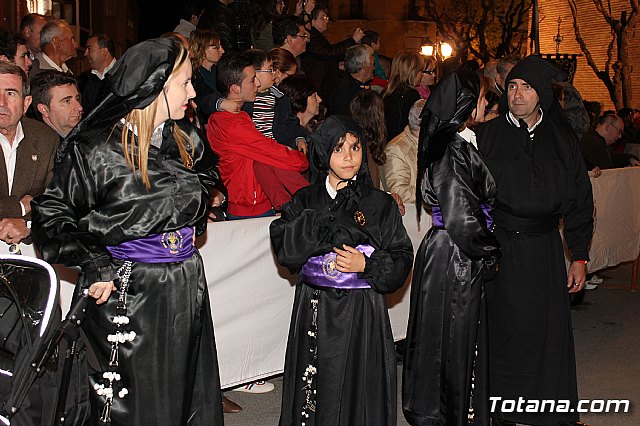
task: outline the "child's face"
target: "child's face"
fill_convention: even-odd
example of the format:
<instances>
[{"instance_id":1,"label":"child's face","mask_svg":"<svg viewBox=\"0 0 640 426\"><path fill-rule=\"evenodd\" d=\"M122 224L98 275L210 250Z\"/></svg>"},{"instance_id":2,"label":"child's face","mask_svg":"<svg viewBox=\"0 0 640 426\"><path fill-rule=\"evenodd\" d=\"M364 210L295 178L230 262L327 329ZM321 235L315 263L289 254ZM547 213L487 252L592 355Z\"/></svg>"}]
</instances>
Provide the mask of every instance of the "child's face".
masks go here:
<instances>
[{"instance_id":1,"label":"child's face","mask_svg":"<svg viewBox=\"0 0 640 426\"><path fill-rule=\"evenodd\" d=\"M331 179L338 181L351 179L359 172L362 162L362 154L361 145L358 139L348 132L345 136L343 145L341 147L339 143L334 149L329 162L330 168L329 174Z\"/></svg>"},{"instance_id":2,"label":"child's face","mask_svg":"<svg viewBox=\"0 0 640 426\"><path fill-rule=\"evenodd\" d=\"M274 85L275 78L271 59L263 63L260 69L256 69L256 76L260 83L260 87L259 91L263 92L267 90Z\"/></svg>"}]
</instances>

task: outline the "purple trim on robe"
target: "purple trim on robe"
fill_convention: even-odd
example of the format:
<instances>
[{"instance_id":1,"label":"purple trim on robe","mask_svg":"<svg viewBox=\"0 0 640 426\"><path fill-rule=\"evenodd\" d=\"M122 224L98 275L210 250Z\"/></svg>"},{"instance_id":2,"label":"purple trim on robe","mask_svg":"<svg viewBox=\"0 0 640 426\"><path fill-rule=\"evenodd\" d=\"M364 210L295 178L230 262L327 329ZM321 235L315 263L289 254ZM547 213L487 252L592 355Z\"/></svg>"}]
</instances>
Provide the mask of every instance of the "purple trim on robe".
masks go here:
<instances>
[{"instance_id":1,"label":"purple trim on robe","mask_svg":"<svg viewBox=\"0 0 640 426\"><path fill-rule=\"evenodd\" d=\"M433 226L436 227L444 228L444 223L442 218L442 214L441 210L439 206L432 206L432 216ZM486 223L488 229L492 229L493 225L493 219L490 213L492 209L491 205L484 204L480 204L485 217Z\"/></svg>"},{"instance_id":2,"label":"purple trim on robe","mask_svg":"<svg viewBox=\"0 0 640 426\"><path fill-rule=\"evenodd\" d=\"M192 257L195 251L193 240L194 229L190 227L186 227L181 229L152 235L142 238L125 242L115 246L106 246L107 250L110 252L112 257L121 260L145 263L163 263L180 262L188 259Z\"/></svg>"},{"instance_id":3,"label":"purple trim on robe","mask_svg":"<svg viewBox=\"0 0 640 426\"><path fill-rule=\"evenodd\" d=\"M301 277L302 281L314 286L349 290L358 289L369 289L371 287L367 281L358 277L358 273L350 273L341 272L336 269L336 259L337 255L334 251L322 256L311 257L303 266L301 270ZM375 250L371 245L358 245L356 249L369 257Z\"/></svg>"}]
</instances>

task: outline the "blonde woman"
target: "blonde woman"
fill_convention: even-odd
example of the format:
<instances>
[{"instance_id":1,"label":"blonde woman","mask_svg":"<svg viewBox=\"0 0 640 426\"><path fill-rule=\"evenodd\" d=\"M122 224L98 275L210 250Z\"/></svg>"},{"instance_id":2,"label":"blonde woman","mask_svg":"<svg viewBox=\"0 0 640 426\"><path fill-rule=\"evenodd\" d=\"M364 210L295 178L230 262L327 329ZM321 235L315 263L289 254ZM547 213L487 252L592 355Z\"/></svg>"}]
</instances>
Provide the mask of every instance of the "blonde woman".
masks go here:
<instances>
[{"instance_id":1,"label":"blonde woman","mask_svg":"<svg viewBox=\"0 0 640 426\"><path fill-rule=\"evenodd\" d=\"M388 140L392 139L403 131L408 122L408 118L409 112L414 103L421 97L416 87L420 83L424 66L424 60L420 54L416 51L408 50L404 50L397 53L393 59L389 78L389 82L382 94L385 108L385 120Z\"/></svg>"},{"instance_id":2,"label":"blonde woman","mask_svg":"<svg viewBox=\"0 0 640 426\"><path fill-rule=\"evenodd\" d=\"M110 94L69 135L49 188L33 205L33 233L35 242L46 261L81 268L77 292L87 291L90 299L83 328L98 361L97 371L89 368L92 414L90 424L133 425L222 425L222 407L213 328L202 259L194 245L195 235L204 232L206 224L206 208L217 174L210 150L191 125L173 121L183 119L188 101L196 95L191 83L192 69L187 50L171 39L154 39L132 46L118 61L111 72Z\"/></svg>"}]
</instances>

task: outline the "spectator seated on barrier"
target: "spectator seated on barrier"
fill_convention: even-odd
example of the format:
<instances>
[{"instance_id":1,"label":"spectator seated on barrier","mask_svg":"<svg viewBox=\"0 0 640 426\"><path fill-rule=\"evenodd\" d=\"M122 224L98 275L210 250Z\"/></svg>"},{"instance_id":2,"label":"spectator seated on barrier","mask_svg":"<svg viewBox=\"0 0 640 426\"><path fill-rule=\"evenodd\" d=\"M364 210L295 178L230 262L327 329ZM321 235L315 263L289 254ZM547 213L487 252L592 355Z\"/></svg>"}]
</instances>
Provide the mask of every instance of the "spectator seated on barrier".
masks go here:
<instances>
[{"instance_id":1,"label":"spectator seated on barrier","mask_svg":"<svg viewBox=\"0 0 640 426\"><path fill-rule=\"evenodd\" d=\"M624 122L619 116L613 115L605 115L601 116L595 129L589 129L582 138L580 142L582 154L588 170L592 170L598 175L599 169L605 169L618 168L630 166L640 166L640 162L636 156L629 154L612 151L609 147L623 136Z\"/></svg>"},{"instance_id":2,"label":"spectator seated on barrier","mask_svg":"<svg viewBox=\"0 0 640 426\"><path fill-rule=\"evenodd\" d=\"M220 158L219 168L222 179L228 191L228 203L227 216L229 220L274 215L274 209L254 171L254 163L258 162L274 167L273 171L280 170L301 172L307 169L308 163L306 156L302 153L280 144L273 139L265 136L258 131L248 114L243 111L237 114L222 111L213 113L209 119L207 135L213 150ZM218 65L218 85L227 99L236 100L242 103L254 101L261 82L256 77L256 70L250 57L243 53L231 52L222 57Z\"/></svg>"}]
</instances>

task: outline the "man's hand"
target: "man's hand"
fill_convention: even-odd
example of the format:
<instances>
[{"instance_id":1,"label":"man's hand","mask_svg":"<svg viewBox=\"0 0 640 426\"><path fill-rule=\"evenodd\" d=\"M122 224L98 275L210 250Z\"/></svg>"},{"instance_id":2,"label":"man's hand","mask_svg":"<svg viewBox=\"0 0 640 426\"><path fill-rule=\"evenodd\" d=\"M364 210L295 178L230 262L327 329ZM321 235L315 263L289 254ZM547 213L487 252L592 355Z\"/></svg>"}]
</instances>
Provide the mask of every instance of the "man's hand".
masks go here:
<instances>
[{"instance_id":1,"label":"man's hand","mask_svg":"<svg viewBox=\"0 0 640 426\"><path fill-rule=\"evenodd\" d=\"M109 298L112 291L117 291L113 281L107 282L97 282L91 285L88 292L90 297L96 299L96 304L102 304L106 302Z\"/></svg>"},{"instance_id":2,"label":"man's hand","mask_svg":"<svg viewBox=\"0 0 640 426\"><path fill-rule=\"evenodd\" d=\"M16 244L21 242L22 240L30 235L30 231L27 227L24 219L20 218L5 218L0 221L0 239L8 244Z\"/></svg>"},{"instance_id":3,"label":"man's hand","mask_svg":"<svg viewBox=\"0 0 640 426\"><path fill-rule=\"evenodd\" d=\"M220 110L232 113L236 113L240 112L241 107L243 103L244 102L240 99L236 100L224 99L220 104Z\"/></svg>"},{"instance_id":4,"label":"man's hand","mask_svg":"<svg viewBox=\"0 0 640 426\"><path fill-rule=\"evenodd\" d=\"M600 167L596 166L590 171L594 173L594 178L596 178L602 175L602 171L601 171Z\"/></svg>"},{"instance_id":5,"label":"man's hand","mask_svg":"<svg viewBox=\"0 0 640 426\"><path fill-rule=\"evenodd\" d=\"M356 43L360 43L364 35L364 31L361 28L357 28L354 32L352 36L352 37Z\"/></svg>"},{"instance_id":6,"label":"man's hand","mask_svg":"<svg viewBox=\"0 0 640 426\"><path fill-rule=\"evenodd\" d=\"M337 254L336 261L338 270L342 272L363 272L365 268L366 262L364 254L352 247L343 244L343 250L334 247L333 249Z\"/></svg>"},{"instance_id":7,"label":"man's hand","mask_svg":"<svg viewBox=\"0 0 640 426\"><path fill-rule=\"evenodd\" d=\"M33 199L33 197L27 194L28 195L24 195L20 200L25 209L25 215L30 213L31 211L31 202Z\"/></svg>"},{"instance_id":8,"label":"man's hand","mask_svg":"<svg viewBox=\"0 0 640 426\"><path fill-rule=\"evenodd\" d=\"M574 261L571 265L568 272L568 276L567 287L569 289L568 293L574 293L578 292L584 288L586 279L586 272L587 268L585 263L580 261Z\"/></svg>"},{"instance_id":9,"label":"man's hand","mask_svg":"<svg viewBox=\"0 0 640 426\"><path fill-rule=\"evenodd\" d=\"M307 156L308 146L305 140L301 139L299 139L296 141L296 145L299 151L303 152Z\"/></svg>"},{"instance_id":10,"label":"man's hand","mask_svg":"<svg viewBox=\"0 0 640 426\"><path fill-rule=\"evenodd\" d=\"M402 217L403 216L404 216L406 212L406 210L402 199L398 193L390 193L391 197L395 200L398 206L399 211Z\"/></svg>"}]
</instances>

